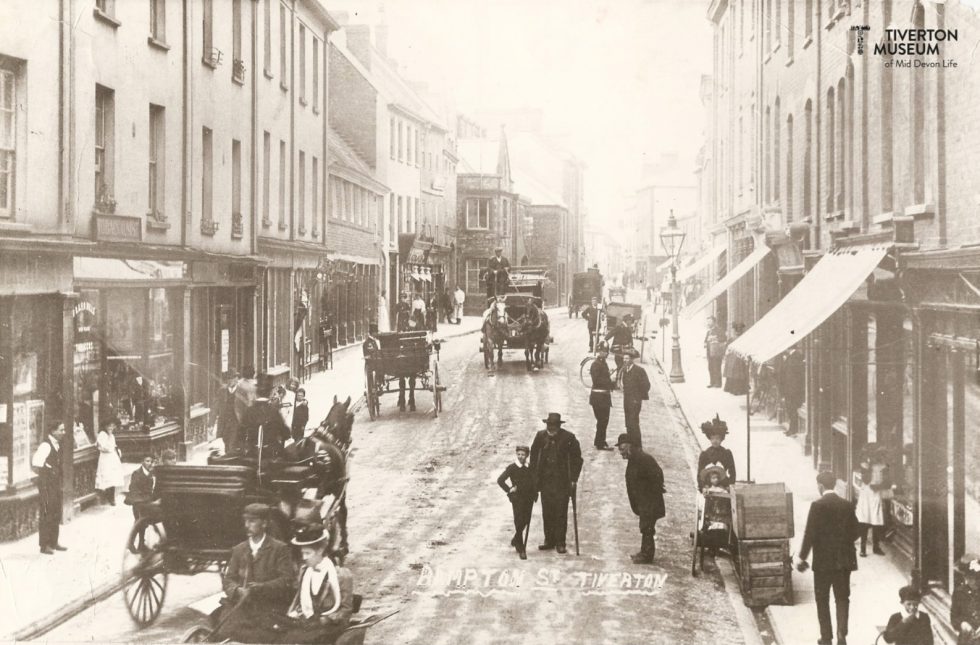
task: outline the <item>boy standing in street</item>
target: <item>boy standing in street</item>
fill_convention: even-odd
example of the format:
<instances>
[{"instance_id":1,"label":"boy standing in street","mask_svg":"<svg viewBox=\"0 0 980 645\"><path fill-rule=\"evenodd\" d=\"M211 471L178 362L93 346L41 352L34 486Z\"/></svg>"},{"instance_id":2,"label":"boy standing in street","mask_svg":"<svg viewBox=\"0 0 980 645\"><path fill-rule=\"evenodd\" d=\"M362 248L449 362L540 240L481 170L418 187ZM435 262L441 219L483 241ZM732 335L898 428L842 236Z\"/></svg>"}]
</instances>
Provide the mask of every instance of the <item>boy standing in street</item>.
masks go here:
<instances>
[{"instance_id":1,"label":"boy standing in street","mask_svg":"<svg viewBox=\"0 0 980 645\"><path fill-rule=\"evenodd\" d=\"M497 483L507 495L512 505L515 531L511 544L517 551L521 560L526 560L526 541L524 535L530 522L533 506L537 498L537 494L534 489L532 475L527 462L530 451L527 446L519 445L516 449L516 460L507 466L498 478Z\"/></svg>"}]
</instances>

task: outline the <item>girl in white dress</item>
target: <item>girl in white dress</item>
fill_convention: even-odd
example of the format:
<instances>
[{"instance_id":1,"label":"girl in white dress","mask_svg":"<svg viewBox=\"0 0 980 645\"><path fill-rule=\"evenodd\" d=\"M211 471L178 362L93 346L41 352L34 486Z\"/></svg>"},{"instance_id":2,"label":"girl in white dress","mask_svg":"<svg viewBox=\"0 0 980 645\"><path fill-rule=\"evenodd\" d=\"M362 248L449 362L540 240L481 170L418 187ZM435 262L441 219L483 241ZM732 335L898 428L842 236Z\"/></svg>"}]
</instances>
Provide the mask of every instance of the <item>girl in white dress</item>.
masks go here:
<instances>
[{"instance_id":1,"label":"girl in white dress","mask_svg":"<svg viewBox=\"0 0 980 645\"><path fill-rule=\"evenodd\" d=\"M103 501L115 506L115 487L123 485L123 472L119 449L117 447L114 433L118 428L118 420L110 419L103 430L98 433L96 444L100 454L97 467L95 488L101 492Z\"/></svg>"}]
</instances>

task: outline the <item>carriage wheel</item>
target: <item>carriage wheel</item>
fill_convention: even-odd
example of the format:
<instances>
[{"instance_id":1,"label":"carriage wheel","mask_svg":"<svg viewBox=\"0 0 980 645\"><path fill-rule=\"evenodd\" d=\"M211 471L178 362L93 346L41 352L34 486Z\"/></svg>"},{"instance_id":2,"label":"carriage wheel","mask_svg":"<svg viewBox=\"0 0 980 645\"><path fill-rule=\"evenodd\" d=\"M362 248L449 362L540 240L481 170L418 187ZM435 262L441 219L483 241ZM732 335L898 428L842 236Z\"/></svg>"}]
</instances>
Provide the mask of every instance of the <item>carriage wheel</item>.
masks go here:
<instances>
[{"instance_id":1,"label":"carriage wheel","mask_svg":"<svg viewBox=\"0 0 980 645\"><path fill-rule=\"evenodd\" d=\"M206 643L211 642L213 631L211 628L205 625L196 625L185 631L180 640L181 643Z\"/></svg>"},{"instance_id":2,"label":"carriage wheel","mask_svg":"<svg viewBox=\"0 0 980 645\"><path fill-rule=\"evenodd\" d=\"M375 420L378 412L377 407L378 400L377 385L375 378L374 370L370 366L365 366L366 386L366 401L369 413L370 420Z\"/></svg>"},{"instance_id":3,"label":"carriage wheel","mask_svg":"<svg viewBox=\"0 0 980 645\"><path fill-rule=\"evenodd\" d=\"M438 362L433 365L433 393L434 413L434 417L438 417L440 411L442 411L442 396Z\"/></svg>"},{"instance_id":4,"label":"carriage wheel","mask_svg":"<svg viewBox=\"0 0 980 645\"><path fill-rule=\"evenodd\" d=\"M165 599L168 579L168 574L163 557L163 549L166 542L166 535L162 524L145 517L136 521L130 531L124 550L122 571L123 583L123 598L131 618L141 629L153 623L159 615Z\"/></svg>"},{"instance_id":5,"label":"carriage wheel","mask_svg":"<svg viewBox=\"0 0 980 645\"><path fill-rule=\"evenodd\" d=\"M585 387L590 389L592 388L591 373L590 371L592 362L596 359L592 356L589 356L582 360L580 367L580 378L582 383Z\"/></svg>"}]
</instances>

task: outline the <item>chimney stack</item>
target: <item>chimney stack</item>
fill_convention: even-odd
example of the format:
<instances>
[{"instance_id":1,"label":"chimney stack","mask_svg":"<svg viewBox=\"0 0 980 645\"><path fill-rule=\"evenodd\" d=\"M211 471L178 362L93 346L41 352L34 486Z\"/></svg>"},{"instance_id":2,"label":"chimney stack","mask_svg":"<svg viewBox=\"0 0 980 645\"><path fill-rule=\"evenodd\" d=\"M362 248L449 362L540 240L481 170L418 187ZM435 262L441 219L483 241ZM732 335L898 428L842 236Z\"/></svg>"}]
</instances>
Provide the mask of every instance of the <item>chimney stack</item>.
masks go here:
<instances>
[{"instance_id":1,"label":"chimney stack","mask_svg":"<svg viewBox=\"0 0 980 645\"><path fill-rule=\"evenodd\" d=\"M375 26L375 46L383 60L388 60L388 26L385 24L379 24Z\"/></svg>"},{"instance_id":2,"label":"chimney stack","mask_svg":"<svg viewBox=\"0 0 980 645\"><path fill-rule=\"evenodd\" d=\"M346 35L347 47L352 54L369 70L371 69L371 40L370 27L367 25L350 25L346 27Z\"/></svg>"}]
</instances>

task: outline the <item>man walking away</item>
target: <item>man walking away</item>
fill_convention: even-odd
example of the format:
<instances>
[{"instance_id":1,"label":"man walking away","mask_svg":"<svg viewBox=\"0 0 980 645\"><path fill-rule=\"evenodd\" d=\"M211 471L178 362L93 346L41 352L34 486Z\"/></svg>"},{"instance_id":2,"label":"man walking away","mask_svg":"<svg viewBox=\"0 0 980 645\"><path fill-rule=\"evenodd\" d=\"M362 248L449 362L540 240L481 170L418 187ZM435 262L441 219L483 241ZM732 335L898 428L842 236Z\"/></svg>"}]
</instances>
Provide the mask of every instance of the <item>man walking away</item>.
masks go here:
<instances>
[{"instance_id":1,"label":"man walking away","mask_svg":"<svg viewBox=\"0 0 980 645\"><path fill-rule=\"evenodd\" d=\"M571 433L561 428L564 423L560 414L552 412L544 420L547 429L537 432L531 446L531 469L537 491L541 493L541 503L545 538L538 550L549 550L553 548L560 554L566 554L567 515L570 496L574 494L583 463L578 439Z\"/></svg>"},{"instance_id":2,"label":"man walking away","mask_svg":"<svg viewBox=\"0 0 980 645\"><path fill-rule=\"evenodd\" d=\"M643 451L639 446L633 445L631 437L624 433L619 435L617 446L623 459L627 461L625 476L627 493L631 508L639 518L639 527L641 535L641 548L639 552L630 556L634 564L652 564L655 556L655 530L657 521L665 516L664 487L664 476L661 467L652 455Z\"/></svg>"},{"instance_id":3,"label":"man walking away","mask_svg":"<svg viewBox=\"0 0 980 645\"><path fill-rule=\"evenodd\" d=\"M517 551L521 560L527 560L524 538L524 533L530 522L534 502L537 498L531 471L528 465L529 450L528 446L518 445L516 449L516 460L507 466L497 479L497 483L507 494L512 506L515 530L511 544Z\"/></svg>"},{"instance_id":4,"label":"man walking away","mask_svg":"<svg viewBox=\"0 0 980 645\"><path fill-rule=\"evenodd\" d=\"M640 424L640 414L642 406L642 401L649 399L650 382L648 376L642 367L634 363L634 359L639 357L639 352L631 348L623 356L624 361L622 381L623 385L623 401L626 429L634 446L642 449L642 442Z\"/></svg>"},{"instance_id":5,"label":"man walking away","mask_svg":"<svg viewBox=\"0 0 980 645\"><path fill-rule=\"evenodd\" d=\"M455 313L454 315L456 324L460 324L463 313L463 309L465 302L465 292L457 285L454 295Z\"/></svg>"},{"instance_id":6,"label":"man walking away","mask_svg":"<svg viewBox=\"0 0 980 645\"><path fill-rule=\"evenodd\" d=\"M64 423L50 429L47 437L38 447L32 457L31 466L38 474L39 502L39 545L41 554L51 555L55 550L62 551L68 550L58 542L62 515L62 485L61 448L65 433Z\"/></svg>"},{"instance_id":7,"label":"man walking away","mask_svg":"<svg viewBox=\"0 0 980 645\"><path fill-rule=\"evenodd\" d=\"M582 313L583 318L585 318L589 334L589 353L594 350L595 339L599 318L598 298L592 298L590 304Z\"/></svg>"},{"instance_id":8,"label":"man walking away","mask_svg":"<svg viewBox=\"0 0 980 645\"><path fill-rule=\"evenodd\" d=\"M722 363L727 345L727 339L724 331L717 323L715 317L709 316L706 321L708 327L705 338L704 343L707 356L709 373L709 388L722 388Z\"/></svg>"},{"instance_id":9,"label":"man walking away","mask_svg":"<svg viewBox=\"0 0 980 645\"><path fill-rule=\"evenodd\" d=\"M848 626L850 579L851 572L857 570L857 560L854 543L858 536L858 525L853 505L835 493L836 475L825 470L816 477L821 498L811 504L797 563L797 569L802 572L808 567L806 560L812 548L814 585L820 631L819 645L830 645L833 633L829 602L830 590L833 589L836 607L838 645L846 645Z\"/></svg>"},{"instance_id":10,"label":"man walking away","mask_svg":"<svg viewBox=\"0 0 980 645\"><path fill-rule=\"evenodd\" d=\"M606 442L606 435L611 409L611 391L614 387L606 360L608 356L608 347L604 342L600 342L597 349L597 355L590 367L590 374L592 386L589 402L593 410L596 421L596 429L594 439L594 448L601 450L613 450Z\"/></svg>"}]
</instances>

